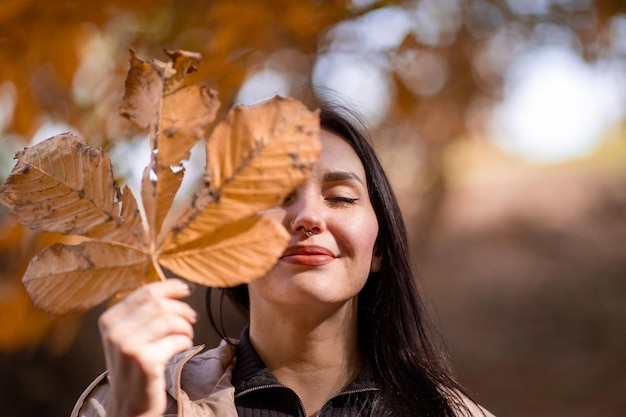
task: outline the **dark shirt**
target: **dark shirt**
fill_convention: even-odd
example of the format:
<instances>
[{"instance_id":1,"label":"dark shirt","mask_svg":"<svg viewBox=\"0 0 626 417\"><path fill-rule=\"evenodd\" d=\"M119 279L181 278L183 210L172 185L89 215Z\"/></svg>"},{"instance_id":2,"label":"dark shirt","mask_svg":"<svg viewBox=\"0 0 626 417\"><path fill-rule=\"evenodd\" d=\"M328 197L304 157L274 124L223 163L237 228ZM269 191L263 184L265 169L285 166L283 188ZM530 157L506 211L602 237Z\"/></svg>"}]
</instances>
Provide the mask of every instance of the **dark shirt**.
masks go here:
<instances>
[{"instance_id":1,"label":"dark shirt","mask_svg":"<svg viewBox=\"0 0 626 417\"><path fill-rule=\"evenodd\" d=\"M302 402L296 392L280 383L276 377L267 368L250 343L247 326L242 333L237 351L237 361L233 373L232 382L235 388L235 403L239 417L306 417ZM378 390L371 371L366 366L359 374L356 379L343 390L328 401L316 415L322 417L342 417L365 416L369 415L367 406L371 400L374 392Z\"/></svg>"}]
</instances>

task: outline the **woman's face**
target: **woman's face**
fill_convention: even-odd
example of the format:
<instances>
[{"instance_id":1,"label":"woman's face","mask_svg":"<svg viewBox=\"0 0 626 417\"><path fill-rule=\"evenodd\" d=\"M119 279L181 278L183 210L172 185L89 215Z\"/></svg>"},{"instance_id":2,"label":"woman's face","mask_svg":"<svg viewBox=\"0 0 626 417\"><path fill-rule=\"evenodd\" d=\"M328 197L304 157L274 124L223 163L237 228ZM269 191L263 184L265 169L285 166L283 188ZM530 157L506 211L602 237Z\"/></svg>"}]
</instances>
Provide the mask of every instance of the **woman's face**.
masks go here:
<instances>
[{"instance_id":1,"label":"woman's face","mask_svg":"<svg viewBox=\"0 0 626 417\"><path fill-rule=\"evenodd\" d=\"M378 228L377 218L369 198L364 167L356 153L346 141L336 134L322 130L321 139L323 150L309 180L302 184L289 196L281 207L265 212L281 221L291 234L291 242L275 266L263 277L249 284L251 306L258 302L281 305L302 306L317 304L340 304L355 297L363 287L370 272L380 269L380 258L374 254Z\"/></svg>"}]
</instances>

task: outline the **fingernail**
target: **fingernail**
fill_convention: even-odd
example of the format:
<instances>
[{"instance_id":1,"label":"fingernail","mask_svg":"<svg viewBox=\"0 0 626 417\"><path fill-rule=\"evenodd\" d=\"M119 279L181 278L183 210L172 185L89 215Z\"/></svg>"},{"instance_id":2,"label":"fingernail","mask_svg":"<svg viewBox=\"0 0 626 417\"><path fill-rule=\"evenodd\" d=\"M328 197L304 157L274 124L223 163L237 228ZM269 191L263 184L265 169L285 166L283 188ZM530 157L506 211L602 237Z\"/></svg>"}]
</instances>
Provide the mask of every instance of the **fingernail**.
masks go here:
<instances>
[{"instance_id":1,"label":"fingernail","mask_svg":"<svg viewBox=\"0 0 626 417\"><path fill-rule=\"evenodd\" d=\"M183 282L183 284L185 287L185 291L189 294L193 293L196 287L195 285L189 282Z\"/></svg>"}]
</instances>

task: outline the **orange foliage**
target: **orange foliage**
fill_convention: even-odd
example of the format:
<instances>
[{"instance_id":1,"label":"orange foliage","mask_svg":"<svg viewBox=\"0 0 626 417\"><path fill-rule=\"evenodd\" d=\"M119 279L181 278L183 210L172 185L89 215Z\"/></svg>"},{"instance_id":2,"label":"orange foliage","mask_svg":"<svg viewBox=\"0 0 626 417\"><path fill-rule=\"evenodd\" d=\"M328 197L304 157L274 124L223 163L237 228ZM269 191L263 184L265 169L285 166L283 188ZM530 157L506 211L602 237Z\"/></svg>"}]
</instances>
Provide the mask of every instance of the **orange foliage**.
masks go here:
<instances>
[{"instance_id":1,"label":"orange foliage","mask_svg":"<svg viewBox=\"0 0 626 417\"><path fill-rule=\"evenodd\" d=\"M195 85L184 86L184 78L201 58L198 54L182 51L168 52L171 61L142 61L132 52L121 113L136 124L150 130L151 160L144 172L141 194L146 219L143 223L135 198L127 186L121 193L114 180L109 155L89 146L72 134L60 134L17 153L17 163L7 180L0 188L0 201L24 224L37 230L77 235L93 239L76 245L58 244L48 247L30 262L23 279L24 285L38 308L53 315L79 314L113 296L128 292L146 283L165 278L161 265L183 278L203 285L223 287L239 285L263 275L278 259L289 239L282 223L260 212L280 204L296 186L307 178L320 150L318 115L294 99L278 97L254 106L235 106L227 119L217 124L209 140L207 153L209 157L205 175L211 179L198 192L200 197L171 230L163 225L173 205L185 171L183 161L189 160L191 148L201 140L208 125L213 122L219 105L215 92Z\"/></svg>"},{"instance_id":2,"label":"orange foliage","mask_svg":"<svg viewBox=\"0 0 626 417\"><path fill-rule=\"evenodd\" d=\"M45 246L68 239L60 235L48 233L36 233L11 220L7 220L0 224L0 277L0 316L2 324L0 328L0 352L13 352L24 348L35 349L45 340L56 342L47 348L53 351L62 351L73 342L75 326L72 322L57 323L44 313L35 308L21 281L22 276L30 259Z\"/></svg>"}]
</instances>

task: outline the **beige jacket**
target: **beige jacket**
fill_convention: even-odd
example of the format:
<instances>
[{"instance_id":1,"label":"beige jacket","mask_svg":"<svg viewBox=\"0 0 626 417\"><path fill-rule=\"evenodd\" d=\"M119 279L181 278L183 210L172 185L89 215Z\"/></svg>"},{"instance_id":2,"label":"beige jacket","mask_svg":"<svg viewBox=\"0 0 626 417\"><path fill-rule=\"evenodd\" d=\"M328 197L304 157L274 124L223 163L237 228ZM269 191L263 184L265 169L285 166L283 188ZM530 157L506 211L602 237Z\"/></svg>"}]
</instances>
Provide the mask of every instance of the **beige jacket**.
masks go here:
<instances>
[{"instance_id":1,"label":"beige jacket","mask_svg":"<svg viewBox=\"0 0 626 417\"><path fill-rule=\"evenodd\" d=\"M236 348L222 340L219 346L213 349L204 351L204 346L199 346L176 355L168 365L166 369L166 381L168 396L168 405L163 417L237 417L234 399L234 388L230 381L235 363L235 352ZM108 399L109 385L106 371L90 384L78 400L72 412L71 417L106 417L106 404ZM494 417L491 413L463 397L464 404L468 407L471 416Z\"/></svg>"},{"instance_id":2,"label":"beige jacket","mask_svg":"<svg viewBox=\"0 0 626 417\"><path fill-rule=\"evenodd\" d=\"M203 351L204 346L199 346L175 356L166 368L166 381L168 396L168 405L164 417L170 416L191 417L238 417L234 402L234 388L231 383L231 377L235 362L235 348L224 341L215 349ZM80 397L72 412L71 417L106 417L106 406L109 389L107 373L105 372L93 381Z\"/></svg>"}]
</instances>

